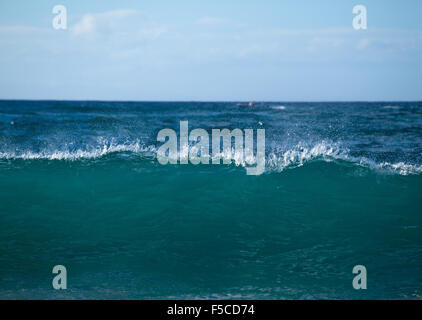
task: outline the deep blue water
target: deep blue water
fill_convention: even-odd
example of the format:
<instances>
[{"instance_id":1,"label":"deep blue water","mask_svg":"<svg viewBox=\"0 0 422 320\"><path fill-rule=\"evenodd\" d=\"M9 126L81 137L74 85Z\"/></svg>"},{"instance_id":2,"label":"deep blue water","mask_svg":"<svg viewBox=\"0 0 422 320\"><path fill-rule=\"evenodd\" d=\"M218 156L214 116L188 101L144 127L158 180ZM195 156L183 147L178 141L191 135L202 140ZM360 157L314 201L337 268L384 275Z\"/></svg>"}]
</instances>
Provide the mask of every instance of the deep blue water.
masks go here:
<instances>
[{"instance_id":1,"label":"deep blue water","mask_svg":"<svg viewBox=\"0 0 422 320\"><path fill-rule=\"evenodd\" d=\"M253 108L238 107L235 102L74 102L52 101L0 101L0 298L160 298L335 299L421 299L422 292L422 102L259 103ZM189 129L266 129L266 171L260 176L248 176L243 165L160 165L156 159L158 130L171 128L178 132L181 120L189 120ZM66 265L68 276L68 289L63 291L52 290L53 265ZM368 273L368 289L356 291L352 286L354 265L365 265Z\"/></svg>"}]
</instances>

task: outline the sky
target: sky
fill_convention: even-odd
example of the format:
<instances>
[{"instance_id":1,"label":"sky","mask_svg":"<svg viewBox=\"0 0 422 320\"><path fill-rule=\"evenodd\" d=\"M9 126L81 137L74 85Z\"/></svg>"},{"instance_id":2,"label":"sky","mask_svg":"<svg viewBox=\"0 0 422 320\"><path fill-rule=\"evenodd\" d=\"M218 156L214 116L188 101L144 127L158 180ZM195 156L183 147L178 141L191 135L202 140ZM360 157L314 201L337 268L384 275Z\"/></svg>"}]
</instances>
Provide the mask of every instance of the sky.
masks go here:
<instances>
[{"instance_id":1,"label":"sky","mask_svg":"<svg viewBox=\"0 0 422 320\"><path fill-rule=\"evenodd\" d=\"M64 0L1 0L0 5L0 99L109 100L142 101L369 101L422 100L422 1L418 0L214 0L140 0L136 1ZM354 6L360 4L367 8L367 30L355 30L352 25ZM52 11L55 5L64 5L67 10L67 29L54 30L52 22L55 15Z\"/></svg>"}]
</instances>

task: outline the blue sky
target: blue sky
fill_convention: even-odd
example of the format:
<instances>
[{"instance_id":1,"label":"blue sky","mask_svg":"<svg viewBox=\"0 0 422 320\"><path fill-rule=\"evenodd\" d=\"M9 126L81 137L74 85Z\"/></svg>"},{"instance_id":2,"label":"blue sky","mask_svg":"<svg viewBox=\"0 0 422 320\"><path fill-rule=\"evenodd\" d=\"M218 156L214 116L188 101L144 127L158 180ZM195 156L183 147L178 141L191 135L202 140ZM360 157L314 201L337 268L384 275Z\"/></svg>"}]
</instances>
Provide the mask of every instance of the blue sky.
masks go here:
<instances>
[{"instance_id":1,"label":"blue sky","mask_svg":"<svg viewBox=\"0 0 422 320\"><path fill-rule=\"evenodd\" d=\"M395 100L422 100L422 2L418 0L397 1L389 0L320 0L255 0L214 0L86 1L29 1L14 0L0 2L0 98L6 99L135 100L251 100L262 101ZM366 5L368 12L368 29L356 31L352 26L352 8L358 4ZM68 30L55 30L52 26L52 8L59 3L67 7Z\"/></svg>"}]
</instances>

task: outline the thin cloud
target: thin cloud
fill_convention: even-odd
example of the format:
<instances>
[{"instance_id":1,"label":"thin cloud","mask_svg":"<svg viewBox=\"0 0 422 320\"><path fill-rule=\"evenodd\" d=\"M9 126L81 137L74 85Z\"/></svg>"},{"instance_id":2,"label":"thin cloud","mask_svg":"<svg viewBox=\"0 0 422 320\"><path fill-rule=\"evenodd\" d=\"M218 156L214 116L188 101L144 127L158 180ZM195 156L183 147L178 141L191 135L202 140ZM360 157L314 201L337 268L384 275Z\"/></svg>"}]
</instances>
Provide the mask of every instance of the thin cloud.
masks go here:
<instances>
[{"instance_id":1,"label":"thin cloud","mask_svg":"<svg viewBox=\"0 0 422 320\"><path fill-rule=\"evenodd\" d=\"M135 10L119 9L121 10L117 10L100 13L90 14L86 14L74 25L70 29L73 35L78 36L82 36L92 38L101 33L111 32L119 28L119 23L124 22L124 18L140 14L140 12Z\"/></svg>"},{"instance_id":2,"label":"thin cloud","mask_svg":"<svg viewBox=\"0 0 422 320\"><path fill-rule=\"evenodd\" d=\"M219 25L224 24L228 21L226 19L215 17L203 17L197 20L196 19L196 24L203 25Z\"/></svg>"}]
</instances>

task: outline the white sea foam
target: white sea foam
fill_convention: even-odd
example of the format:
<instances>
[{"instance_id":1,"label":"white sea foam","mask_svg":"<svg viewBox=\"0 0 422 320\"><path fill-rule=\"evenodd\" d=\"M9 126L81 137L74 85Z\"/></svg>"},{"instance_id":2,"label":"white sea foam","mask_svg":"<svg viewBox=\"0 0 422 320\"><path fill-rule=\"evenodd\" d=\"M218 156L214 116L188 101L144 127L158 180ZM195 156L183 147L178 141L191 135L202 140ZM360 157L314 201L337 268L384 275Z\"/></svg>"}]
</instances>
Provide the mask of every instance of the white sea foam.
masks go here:
<instances>
[{"instance_id":1,"label":"white sea foam","mask_svg":"<svg viewBox=\"0 0 422 320\"><path fill-rule=\"evenodd\" d=\"M418 166L404 163L405 162L393 163L393 164L386 162L384 162L379 165L380 168L391 170L400 174L401 175L407 175L418 174L422 173L422 166Z\"/></svg>"},{"instance_id":2,"label":"white sea foam","mask_svg":"<svg viewBox=\"0 0 422 320\"><path fill-rule=\"evenodd\" d=\"M323 161L327 162L339 160L354 164L358 166L369 168L379 172L403 175L411 175L422 174L422 165L411 164L403 162L384 162L378 163L374 160L363 157L357 157L351 156L349 150L339 144L322 141L314 144L306 144L302 143L286 148L274 148L267 153L266 158L266 172L281 172L285 170L300 167L312 161ZM66 149L60 150L24 151L0 152L0 159L11 160L15 159L30 160L65 160L74 161L82 159L97 159L113 153L133 153L143 157L147 157L156 158L157 150L156 146L152 145L145 145L139 141L123 143L110 142L104 141L92 147L80 148L74 150ZM249 152L249 156L245 157L235 152L235 149L230 149L210 157L210 164L212 159L216 157L221 158L221 161L228 160L232 160L234 165L244 167L250 167L252 163L256 162L254 154ZM190 152L195 152L199 151L197 146L193 145L186 150L180 150L177 156L179 160L188 158Z\"/></svg>"},{"instance_id":3,"label":"white sea foam","mask_svg":"<svg viewBox=\"0 0 422 320\"><path fill-rule=\"evenodd\" d=\"M271 108L275 110L284 110L287 108L285 106L281 105L277 106L272 106Z\"/></svg>"},{"instance_id":4,"label":"white sea foam","mask_svg":"<svg viewBox=\"0 0 422 320\"><path fill-rule=\"evenodd\" d=\"M327 162L332 161L339 160L355 164L356 165L369 168L376 171L380 172L404 175L422 174L422 165L408 164L402 162L394 163L386 162L378 163L373 160L363 157L357 157L351 156L347 148L342 148L339 144L323 142L321 142L311 146L306 146L299 144L287 150L271 152L267 158L267 169L280 172L286 169L299 167L304 165L305 163L318 160Z\"/></svg>"},{"instance_id":5,"label":"white sea foam","mask_svg":"<svg viewBox=\"0 0 422 320\"><path fill-rule=\"evenodd\" d=\"M282 171L287 168L298 167L304 165L306 162L317 159L323 159L327 160L334 159L343 159L348 155L335 144L331 145L325 142L321 142L311 146L307 146L300 144L286 150L275 150L267 156L268 167L276 171Z\"/></svg>"},{"instance_id":6,"label":"white sea foam","mask_svg":"<svg viewBox=\"0 0 422 320\"><path fill-rule=\"evenodd\" d=\"M155 153L155 148L151 146L144 146L138 141L131 143L105 143L90 147L85 148L79 148L75 150L64 149L60 150L43 150L38 152L28 151L18 152L20 151L4 152L0 152L0 159L15 159L32 160L36 159L57 160L68 160L91 159L99 158L112 153L126 152L141 153L145 153L150 152Z\"/></svg>"}]
</instances>

